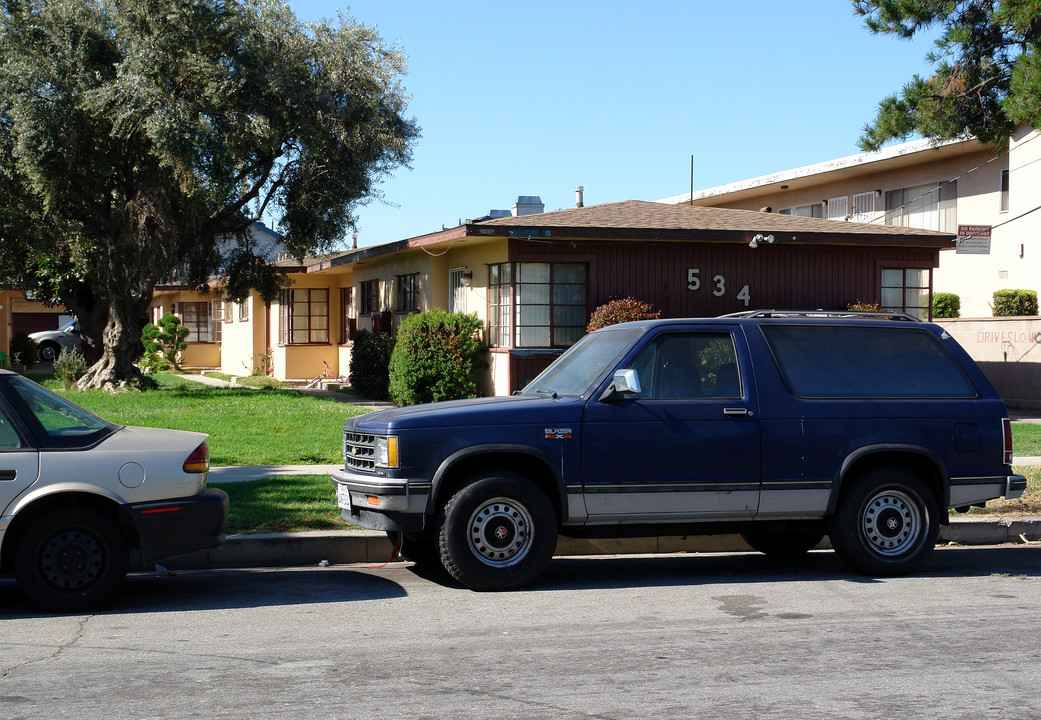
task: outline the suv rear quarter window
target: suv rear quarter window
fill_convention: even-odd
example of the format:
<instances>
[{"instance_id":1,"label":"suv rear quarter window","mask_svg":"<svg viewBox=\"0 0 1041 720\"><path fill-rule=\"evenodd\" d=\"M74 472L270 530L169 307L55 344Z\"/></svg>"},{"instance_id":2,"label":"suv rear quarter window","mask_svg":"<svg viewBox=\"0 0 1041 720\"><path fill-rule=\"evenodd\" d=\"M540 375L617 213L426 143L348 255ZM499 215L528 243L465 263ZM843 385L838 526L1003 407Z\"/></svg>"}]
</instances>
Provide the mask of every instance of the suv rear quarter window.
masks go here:
<instances>
[{"instance_id":1,"label":"suv rear quarter window","mask_svg":"<svg viewBox=\"0 0 1041 720\"><path fill-rule=\"evenodd\" d=\"M760 325L791 394L804 398L976 398L975 389L955 359L928 328L905 325L886 327L874 325L853 326L823 325Z\"/></svg>"}]
</instances>

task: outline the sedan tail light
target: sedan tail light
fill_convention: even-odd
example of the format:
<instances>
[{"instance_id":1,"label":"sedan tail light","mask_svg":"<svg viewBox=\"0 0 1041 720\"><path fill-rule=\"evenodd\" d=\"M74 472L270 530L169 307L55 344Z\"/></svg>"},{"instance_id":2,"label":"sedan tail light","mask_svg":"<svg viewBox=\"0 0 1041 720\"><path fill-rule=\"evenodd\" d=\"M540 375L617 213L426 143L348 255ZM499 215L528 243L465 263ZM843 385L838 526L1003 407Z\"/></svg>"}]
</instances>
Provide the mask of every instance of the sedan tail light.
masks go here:
<instances>
[{"instance_id":1,"label":"sedan tail light","mask_svg":"<svg viewBox=\"0 0 1041 720\"><path fill-rule=\"evenodd\" d=\"M183 465L183 471L186 473L202 473L208 471L209 467L209 452L207 444L203 442L188 456Z\"/></svg>"}]
</instances>

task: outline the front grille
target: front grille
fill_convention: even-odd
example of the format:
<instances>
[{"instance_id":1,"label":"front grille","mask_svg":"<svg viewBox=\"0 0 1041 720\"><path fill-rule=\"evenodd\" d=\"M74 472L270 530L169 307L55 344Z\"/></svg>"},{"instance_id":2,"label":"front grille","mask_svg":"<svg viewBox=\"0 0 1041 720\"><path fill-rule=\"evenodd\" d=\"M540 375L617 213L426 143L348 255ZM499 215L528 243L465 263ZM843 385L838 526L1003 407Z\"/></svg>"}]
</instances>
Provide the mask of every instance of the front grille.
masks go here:
<instances>
[{"instance_id":1,"label":"front grille","mask_svg":"<svg viewBox=\"0 0 1041 720\"><path fill-rule=\"evenodd\" d=\"M346 467L357 471L372 472L375 466L375 435L350 432L344 432L344 453Z\"/></svg>"}]
</instances>

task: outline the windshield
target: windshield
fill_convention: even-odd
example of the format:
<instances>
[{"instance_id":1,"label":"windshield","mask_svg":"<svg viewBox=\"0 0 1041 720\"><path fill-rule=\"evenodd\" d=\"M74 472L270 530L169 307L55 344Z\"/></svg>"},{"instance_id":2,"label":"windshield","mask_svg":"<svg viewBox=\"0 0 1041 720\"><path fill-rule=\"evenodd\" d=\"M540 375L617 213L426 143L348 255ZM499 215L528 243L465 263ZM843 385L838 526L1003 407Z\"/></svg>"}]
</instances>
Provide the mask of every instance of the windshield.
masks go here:
<instances>
[{"instance_id":1,"label":"windshield","mask_svg":"<svg viewBox=\"0 0 1041 720\"><path fill-rule=\"evenodd\" d=\"M22 416L45 440L47 447L83 447L100 439L118 427L106 421L83 408L35 383L20 377L11 378L10 387L14 392L11 399Z\"/></svg>"},{"instance_id":2,"label":"windshield","mask_svg":"<svg viewBox=\"0 0 1041 720\"><path fill-rule=\"evenodd\" d=\"M642 333L640 327L600 331L587 335L574 345L522 390L523 395L541 394L585 396Z\"/></svg>"}]
</instances>

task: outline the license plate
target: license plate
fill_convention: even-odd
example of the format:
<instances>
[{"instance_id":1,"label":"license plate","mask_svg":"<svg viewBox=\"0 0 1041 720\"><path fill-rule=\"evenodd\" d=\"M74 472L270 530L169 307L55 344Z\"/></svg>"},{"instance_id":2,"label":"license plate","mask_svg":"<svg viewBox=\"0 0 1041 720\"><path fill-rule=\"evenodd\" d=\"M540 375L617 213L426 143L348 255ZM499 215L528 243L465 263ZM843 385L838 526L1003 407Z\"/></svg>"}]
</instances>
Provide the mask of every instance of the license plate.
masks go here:
<instances>
[{"instance_id":1,"label":"license plate","mask_svg":"<svg viewBox=\"0 0 1041 720\"><path fill-rule=\"evenodd\" d=\"M353 513L349 489L345 485L339 484L337 486L337 500L339 508L346 510L350 513Z\"/></svg>"}]
</instances>

